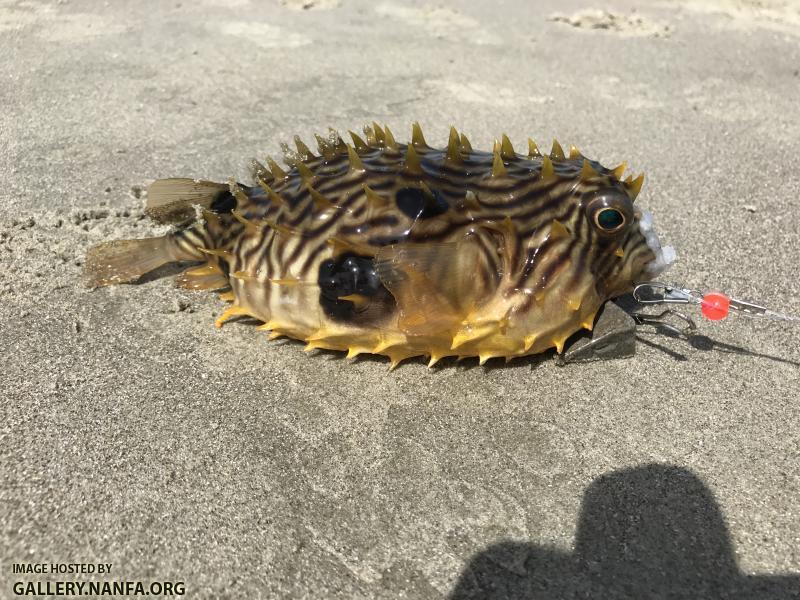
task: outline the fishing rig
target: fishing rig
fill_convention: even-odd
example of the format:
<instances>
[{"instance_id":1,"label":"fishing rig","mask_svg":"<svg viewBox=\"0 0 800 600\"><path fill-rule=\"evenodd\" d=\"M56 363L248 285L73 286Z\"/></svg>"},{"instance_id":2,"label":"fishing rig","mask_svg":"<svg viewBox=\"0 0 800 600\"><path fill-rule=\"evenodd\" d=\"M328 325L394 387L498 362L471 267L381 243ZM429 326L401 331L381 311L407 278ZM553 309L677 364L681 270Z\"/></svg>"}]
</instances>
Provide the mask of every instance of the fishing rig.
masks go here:
<instances>
[{"instance_id":1,"label":"fishing rig","mask_svg":"<svg viewBox=\"0 0 800 600\"><path fill-rule=\"evenodd\" d=\"M713 290L704 292L661 282L647 282L636 285L630 295L607 303L599 316L591 335L580 336L558 359L559 364L628 357L635 353L635 333L637 327L650 325L668 334L688 338L695 334L697 326L693 318L684 311L673 308L667 308L655 314L641 310L649 306L664 305L698 307L703 317L711 321L721 321L733 313L752 318L782 321L800 321L800 317L774 311L764 306L735 298L722 292Z\"/></svg>"}]
</instances>

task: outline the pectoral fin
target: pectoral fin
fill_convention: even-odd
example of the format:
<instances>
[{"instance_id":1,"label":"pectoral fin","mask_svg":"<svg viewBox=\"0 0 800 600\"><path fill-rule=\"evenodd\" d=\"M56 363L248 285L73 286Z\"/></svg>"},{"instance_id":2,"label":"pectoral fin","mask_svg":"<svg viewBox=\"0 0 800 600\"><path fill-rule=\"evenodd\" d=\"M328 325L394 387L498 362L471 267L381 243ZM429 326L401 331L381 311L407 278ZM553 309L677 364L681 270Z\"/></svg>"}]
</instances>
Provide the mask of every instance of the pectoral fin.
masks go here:
<instances>
[{"instance_id":1,"label":"pectoral fin","mask_svg":"<svg viewBox=\"0 0 800 600\"><path fill-rule=\"evenodd\" d=\"M395 298L400 312L399 328L407 334L417 335L434 334L456 328L468 311L473 308L477 300L479 286L475 285L475 272L478 254L478 249L471 239L466 238L458 242L435 244L404 244L384 247L378 253L375 260L377 273L383 284Z\"/></svg>"}]
</instances>

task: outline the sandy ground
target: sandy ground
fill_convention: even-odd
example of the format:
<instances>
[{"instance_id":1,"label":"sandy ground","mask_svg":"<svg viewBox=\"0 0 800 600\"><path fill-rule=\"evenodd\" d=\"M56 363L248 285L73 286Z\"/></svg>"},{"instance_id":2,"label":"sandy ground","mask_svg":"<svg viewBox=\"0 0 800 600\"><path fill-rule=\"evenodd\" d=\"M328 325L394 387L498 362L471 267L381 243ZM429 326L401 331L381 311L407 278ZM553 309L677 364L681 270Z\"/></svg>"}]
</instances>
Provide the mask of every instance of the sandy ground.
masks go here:
<instances>
[{"instance_id":1,"label":"sandy ground","mask_svg":"<svg viewBox=\"0 0 800 600\"><path fill-rule=\"evenodd\" d=\"M800 186L800 7L790 2L505 2L234 1L53 2L2 0L0 10L0 325L3 350L0 414L0 598L13 597L13 581L57 578L12 575L12 562L113 562L112 580L184 581L188 597L396 598L637 597L798 597L800 584L800 484L799 326L737 319L702 326L702 344L642 332L634 359L557 368L551 360L444 363L432 370L415 360L388 374L384 359L361 358L349 365L338 353L305 353L297 342L269 342L248 323L212 328L223 305L215 296L176 290L169 278L89 292L79 281L84 253L93 242L163 233L143 217L141 190L159 176L219 178L243 174L247 158L278 152L279 142L334 126L345 130L375 119L402 133L418 118L430 141L444 142L451 123L484 148L504 130L520 145L529 134L546 145L554 136L611 165L624 160L649 177L639 202L654 211L662 240L676 246L680 257L669 278L693 287L718 288L800 314L798 190Z\"/></svg>"}]
</instances>

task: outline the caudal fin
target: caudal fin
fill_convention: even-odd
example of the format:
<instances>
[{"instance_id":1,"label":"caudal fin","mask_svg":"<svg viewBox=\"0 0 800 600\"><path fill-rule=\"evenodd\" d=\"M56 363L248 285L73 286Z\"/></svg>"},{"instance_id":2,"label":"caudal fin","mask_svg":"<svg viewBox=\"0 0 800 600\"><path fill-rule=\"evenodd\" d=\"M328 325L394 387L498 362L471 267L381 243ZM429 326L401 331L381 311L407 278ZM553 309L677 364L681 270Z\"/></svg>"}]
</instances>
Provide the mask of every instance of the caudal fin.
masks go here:
<instances>
[{"instance_id":1,"label":"caudal fin","mask_svg":"<svg viewBox=\"0 0 800 600\"><path fill-rule=\"evenodd\" d=\"M133 282L149 272L167 263L177 260L173 250L174 246L167 236L144 239L118 240L100 244L89 249L86 256L84 272L88 285L94 287Z\"/></svg>"}]
</instances>

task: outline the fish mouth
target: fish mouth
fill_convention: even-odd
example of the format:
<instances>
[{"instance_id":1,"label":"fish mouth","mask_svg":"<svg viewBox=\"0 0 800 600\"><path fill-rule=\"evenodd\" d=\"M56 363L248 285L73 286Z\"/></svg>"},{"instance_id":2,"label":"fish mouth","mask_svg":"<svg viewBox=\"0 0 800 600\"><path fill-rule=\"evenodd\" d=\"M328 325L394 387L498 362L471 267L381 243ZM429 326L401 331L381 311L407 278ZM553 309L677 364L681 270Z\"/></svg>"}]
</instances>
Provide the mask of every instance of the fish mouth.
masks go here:
<instances>
[{"instance_id":1,"label":"fish mouth","mask_svg":"<svg viewBox=\"0 0 800 600\"><path fill-rule=\"evenodd\" d=\"M650 278L654 278L667 270L675 261L677 256L675 249L671 246L662 246L658 237L653 227L653 217L651 212L646 210L642 210L639 220L639 228L648 246L654 255L654 259L649 262L645 267L643 274Z\"/></svg>"}]
</instances>

